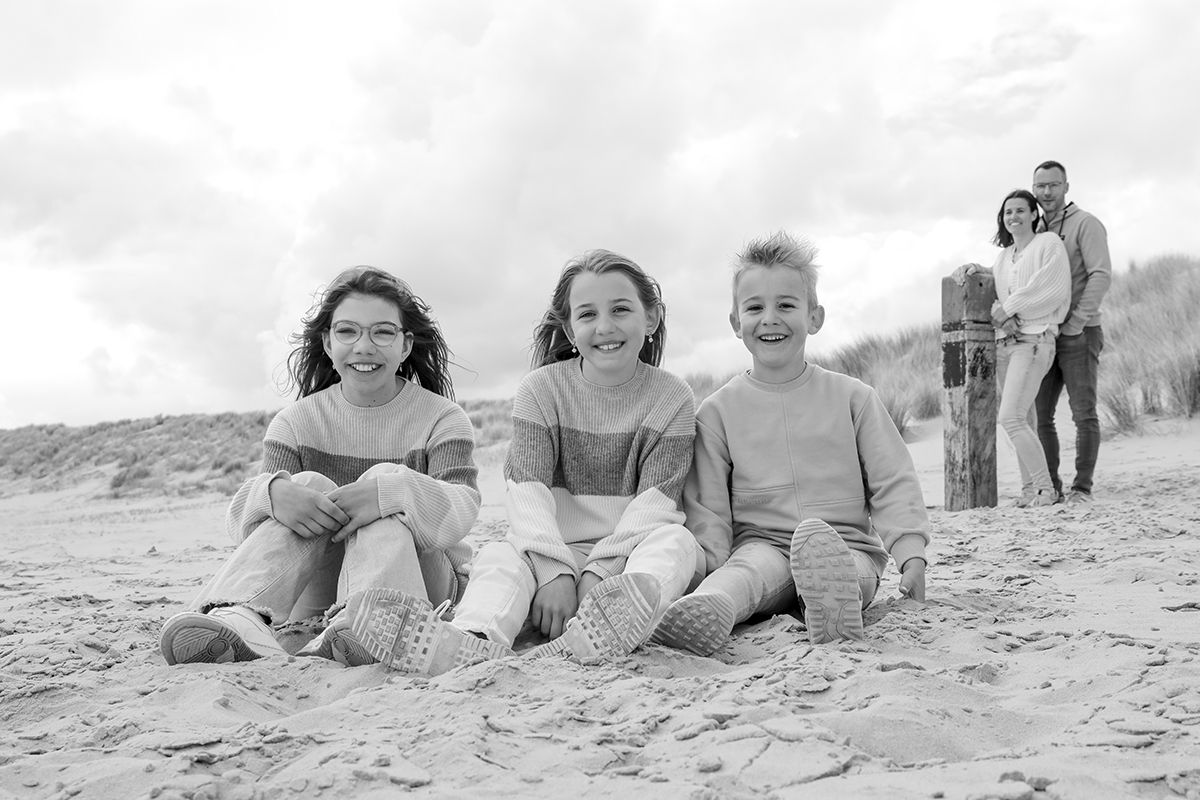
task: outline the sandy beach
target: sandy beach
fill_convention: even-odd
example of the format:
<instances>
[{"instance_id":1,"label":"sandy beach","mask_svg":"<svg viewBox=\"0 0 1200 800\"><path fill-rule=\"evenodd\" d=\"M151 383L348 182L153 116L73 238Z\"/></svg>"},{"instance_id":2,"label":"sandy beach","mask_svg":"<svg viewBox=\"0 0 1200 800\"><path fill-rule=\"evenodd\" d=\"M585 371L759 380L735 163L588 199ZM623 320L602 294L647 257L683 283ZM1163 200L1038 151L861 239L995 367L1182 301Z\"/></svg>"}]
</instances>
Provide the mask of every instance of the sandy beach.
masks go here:
<instances>
[{"instance_id":1,"label":"sandy beach","mask_svg":"<svg viewBox=\"0 0 1200 800\"><path fill-rule=\"evenodd\" d=\"M709 659L650 645L619 661L592 664L510 658L427 679L314 659L277 657L244 664L166 666L157 649L161 622L183 607L231 550L221 525L228 498L106 500L107 472L86 473L72 490L28 494L19 483L0 487L0 797L41 798L513 797L812 798L1200 798L1200 420L1148 422L1142 435L1104 441L1094 504L1030 510L1011 509L1017 471L1009 448L1000 443L1001 508L942 511L941 430L928 424L910 444L930 508L934 535L927 602L899 599L893 566L866 617L866 641L813 647L797 619L784 615L738 628L730 644ZM484 453L481 483L485 505L471 538L475 545L504 535L503 493L497 457ZM293 650L312 632L301 627L284 638Z\"/></svg>"}]
</instances>

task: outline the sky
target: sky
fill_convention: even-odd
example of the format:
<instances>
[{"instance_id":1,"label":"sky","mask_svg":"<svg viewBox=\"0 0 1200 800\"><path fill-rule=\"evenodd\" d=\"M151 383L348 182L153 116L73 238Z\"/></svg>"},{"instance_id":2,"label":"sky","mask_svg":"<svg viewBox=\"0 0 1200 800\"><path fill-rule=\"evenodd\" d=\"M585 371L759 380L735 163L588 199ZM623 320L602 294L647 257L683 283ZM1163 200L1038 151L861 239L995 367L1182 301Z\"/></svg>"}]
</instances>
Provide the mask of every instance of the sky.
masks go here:
<instances>
[{"instance_id":1,"label":"sky","mask_svg":"<svg viewBox=\"0 0 1200 800\"><path fill-rule=\"evenodd\" d=\"M0 339L0 427L282 408L288 340L321 288L344 267L368 263L395 272L431 305L455 355L454 385L459 399L506 398L528 370L530 338L565 261L587 249L607 247L635 260L661 283L667 307L667 370L724 375L748 367L748 355L728 325L730 264L745 242L780 229L811 238L821 250L820 296L828 321L808 346L816 356L873 335L940 320L940 279L960 263L994 259L995 214L1009 189L1029 186L1034 165L1049 158L1067 164L1071 199L1104 221L1116 271L1169 253L1200 254L1197 196L1200 176L1200 11L1191 0L964 3L956 0L664 2L650 0L378 2L0 1L0 268L8 330Z\"/></svg>"}]
</instances>

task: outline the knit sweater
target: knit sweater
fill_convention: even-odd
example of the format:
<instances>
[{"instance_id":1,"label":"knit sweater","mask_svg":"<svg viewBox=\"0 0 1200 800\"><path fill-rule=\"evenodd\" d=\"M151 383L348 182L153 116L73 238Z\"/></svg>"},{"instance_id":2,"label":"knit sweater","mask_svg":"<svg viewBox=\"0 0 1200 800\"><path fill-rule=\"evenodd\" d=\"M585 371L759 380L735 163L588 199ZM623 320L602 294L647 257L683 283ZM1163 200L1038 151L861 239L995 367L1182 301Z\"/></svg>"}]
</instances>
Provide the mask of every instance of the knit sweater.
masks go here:
<instances>
[{"instance_id":1,"label":"knit sweater","mask_svg":"<svg viewBox=\"0 0 1200 800\"><path fill-rule=\"evenodd\" d=\"M1054 233L1040 233L1035 235L1013 263L1012 256L1014 245L1004 248L997 257L993 270L998 301L1008 316L1016 316L1020 332L1026 334L1038 334L1049 330L1052 335L1057 335L1059 325L1066 316L1070 299L1071 284L1066 248ZM997 329L997 338L1002 338L1005 334Z\"/></svg>"},{"instance_id":2,"label":"knit sweater","mask_svg":"<svg viewBox=\"0 0 1200 800\"><path fill-rule=\"evenodd\" d=\"M473 428L463 409L452 401L412 383L402 382L400 392L387 404L376 407L357 407L346 401L338 384L303 398L278 412L269 425L263 442L263 472L247 480L236 493L227 512L226 527L233 540L240 542L273 513L268 488L272 479L304 471L318 472L340 486L355 482L368 468L385 462L402 466L398 472L377 475L379 508L384 517L396 515L411 529L418 551L445 550L456 570L469 560L470 548L463 540L477 518L481 498L476 486L477 469L473 461Z\"/></svg>"},{"instance_id":3,"label":"knit sweater","mask_svg":"<svg viewBox=\"0 0 1200 800\"><path fill-rule=\"evenodd\" d=\"M539 587L566 573L578 579L581 571L569 545L591 544L584 568L603 579L621 573L631 551L658 527L684 522L679 497L691 461L694 432L694 407L691 389L678 377L639 361L633 379L613 388L592 384L583 377L580 358L540 367L527 375L519 387L513 404L513 436L504 468L510 529L507 540L527 559Z\"/></svg>"},{"instance_id":4,"label":"knit sweater","mask_svg":"<svg viewBox=\"0 0 1200 800\"><path fill-rule=\"evenodd\" d=\"M1106 230L1099 219L1070 202L1055 218L1043 221L1042 229L1057 234L1066 247L1071 272L1071 296L1068 315L1060 330L1063 335L1079 335L1086 326L1101 325L1101 302L1111 283L1112 269Z\"/></svg>"},{"instance_id":5,"label":"knit sweater","mask_svg":"<svg viewBox=\"0 0 1200 800\"><path fill-rule=\"evenodd\" d=\"M796 526L804 519L819 518L835 529L850 547L872 556L882 574L889 552L900 569L908 558L924 556L929 537L929 524L918 479L906 446L874 389L853 378L809 364L799 377L783 384L767 384L746 374L738 375L703 401L697 413L695 459L685 487L684 501L687 523L705 551L708 573L725 563L735 545L752 539L765 540L786 551Z\"/></svg>"}]
</instances>

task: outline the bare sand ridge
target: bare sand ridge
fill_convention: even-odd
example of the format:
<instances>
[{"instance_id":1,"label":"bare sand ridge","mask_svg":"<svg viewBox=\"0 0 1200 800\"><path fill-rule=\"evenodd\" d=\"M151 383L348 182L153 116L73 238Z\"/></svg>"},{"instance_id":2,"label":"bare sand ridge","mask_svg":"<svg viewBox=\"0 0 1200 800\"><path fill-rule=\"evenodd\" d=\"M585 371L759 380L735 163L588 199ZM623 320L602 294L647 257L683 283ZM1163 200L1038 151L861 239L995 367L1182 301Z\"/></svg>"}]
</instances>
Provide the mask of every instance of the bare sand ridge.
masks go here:
<instances>
[{"instance_id":1,"label":"bare sand ridge","mask_svg":"<svg viewBox=\"0 0 1200 800\"><path fill-rule=\"evenodd\" d=\"M221 525L227 498L100 500L108 475L83 476L73 491L22 495L18 484L0 491L0 797L418 797L911 798L1200 798L1200 421L1168 421L1104 444L1095 504L1032 510L986 509L949 514L942 511L941 431L930 427L911 446L931 509L935 537L927 603L898 599L893 568L866 618L867 641L812 647L797 619L784 615L739 628L731 644L709 659L650 645L627 658L602 664L506 659L423 679L314 659L274 658L246 664L166 666L156 649L159 626L194 594L230 550ZM503 492L495 456L483 455L484 511L471 536L475 545L504 535ZM1016 467L1001 444L1001 503L1014 497ZM285 643L298 648L306 631L297 631Z\"/></svg>"}]
</instances>

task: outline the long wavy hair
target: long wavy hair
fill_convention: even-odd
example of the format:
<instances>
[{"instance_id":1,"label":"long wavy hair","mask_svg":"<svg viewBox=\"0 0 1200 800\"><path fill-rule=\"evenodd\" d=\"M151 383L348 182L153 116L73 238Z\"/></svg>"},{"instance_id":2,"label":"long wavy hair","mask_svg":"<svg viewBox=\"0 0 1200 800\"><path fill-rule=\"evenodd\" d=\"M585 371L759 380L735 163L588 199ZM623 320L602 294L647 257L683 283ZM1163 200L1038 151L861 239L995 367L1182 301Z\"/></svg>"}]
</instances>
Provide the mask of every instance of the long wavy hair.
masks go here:
<instances>
[{"instance_id":1,"label":"long wavy hair","mask_svg":"<svg viewBox=\"0 0 1200 800\"><path fill-rule=\"evenodd\" d=\"M394 304L398 309L402 328L413 336L412 351L397 369L397 375L437 394L453 400L453 387L449 373L450 351L439 328L432 318L429 306L412 292L407 283L382 270L367 266L360 266L343 270L327 287L303 319L303 329L289 338L295 347L288 358L289 389L295 385L299 399L339 383L340 378L324 348L323 335L329 332L334 311L345 298L353 294L382 298Z\"/></svg>"},{"instance_id":2,"label":"long wavy hair","mask_svg":"<svg viewBox=\"0 0 1200 800\"><path fill-rule=\"evenodd\" d=\"M1006 195L997 214L997 232L991 242L1000 247L1009 247L1014 241L1012 235L1006 228L1004 224L1004 207L1008 200L1016 198L1024 199L1028 204L1032 212L1031 223L1031 230L1036 231L1042 216L1036 197L1028 189L1015 189Z\"/></svg>"},{"instance_id":3,"label":"long wavy hair","mask_svg":"<svg viewBox=\"0 0 1200 800\"><path fill-rule=\"evenodd\" d=\"M607 250L598 249L588 251L568 261L562 270L551 297L550 304L541 321L535 328L531 364L535 368L575 357L574 346L568 335L570 320L570 292L574 279L585 272L600 274L619 272L628 277L637 291L639 300L648 313L658 312L658 326L653 335L646 338L639 352L639 360L654 366L660 365L666 342L666 308L661 296L660 285L632 260Z\"/></svg>"}]
</instances>

